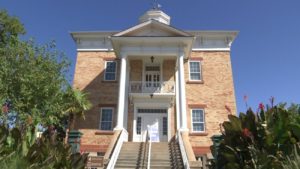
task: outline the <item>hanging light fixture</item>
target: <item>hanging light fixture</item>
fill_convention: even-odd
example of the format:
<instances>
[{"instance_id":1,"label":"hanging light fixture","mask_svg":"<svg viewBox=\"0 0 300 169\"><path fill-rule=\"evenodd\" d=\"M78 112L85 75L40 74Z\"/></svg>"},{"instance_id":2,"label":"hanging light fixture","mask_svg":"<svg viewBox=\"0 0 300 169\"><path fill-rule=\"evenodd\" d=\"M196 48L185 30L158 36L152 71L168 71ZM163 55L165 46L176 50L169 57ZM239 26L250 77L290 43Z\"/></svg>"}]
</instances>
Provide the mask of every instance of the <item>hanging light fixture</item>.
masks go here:
<instances>
[{"instance_id":1,"label":"hanging light fixture","mask_svg":"<svg viewBox=\"0 0 300 169\"><path fill-rule=\"evenodd\" d=\"M154 61L154 56L152 56L150 57L152 64Z\"/></svg>"}]
</instances>

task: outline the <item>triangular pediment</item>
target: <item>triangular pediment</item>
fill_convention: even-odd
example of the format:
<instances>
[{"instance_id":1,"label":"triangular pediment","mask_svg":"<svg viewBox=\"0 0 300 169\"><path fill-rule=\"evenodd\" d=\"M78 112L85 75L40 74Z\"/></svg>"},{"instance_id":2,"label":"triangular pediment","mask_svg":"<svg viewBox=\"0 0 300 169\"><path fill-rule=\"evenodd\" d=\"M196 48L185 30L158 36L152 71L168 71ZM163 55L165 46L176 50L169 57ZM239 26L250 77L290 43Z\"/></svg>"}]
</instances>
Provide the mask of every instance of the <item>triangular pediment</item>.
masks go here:
<instances>
[{"instance_id":1,"label":"triangular pediment","mask_svg":"<svg viewBox=\"0 0 300 169\"><path fill-rule=\"evenodd\" d=\"M125 36L135 37L133 36L140 37L184 37L193 36L183 31L177 29L166 24L159 22L155 20L151 20L146 22L145 22L120 32L112 36Z\"/></svg>"}]
</instances>

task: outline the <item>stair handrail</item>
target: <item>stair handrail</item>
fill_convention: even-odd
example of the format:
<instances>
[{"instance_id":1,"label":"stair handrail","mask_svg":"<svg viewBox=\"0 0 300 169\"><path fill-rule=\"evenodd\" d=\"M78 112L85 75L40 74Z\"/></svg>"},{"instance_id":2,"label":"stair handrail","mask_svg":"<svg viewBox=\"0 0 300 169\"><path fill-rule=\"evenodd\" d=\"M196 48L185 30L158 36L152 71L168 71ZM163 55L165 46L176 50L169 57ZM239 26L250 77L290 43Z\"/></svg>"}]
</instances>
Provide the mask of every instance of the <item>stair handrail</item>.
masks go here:
<instances>
[{"instance_id":1,"label":"stair handrail","mask_svg":"<svg viewBox=\"0 0 300 169\"><path fill-rule=\"evenodd\" d=\"M185 148L181 134L181 132L179 129L177 132L177 139L179 143L179 146L183 162L184 166L185 169L190 169L189 163L186 152Z\"/></svg>"},{"instance_id":2,"label":"stair handrail","mask_svg":"<svg viewBox=\"0 0 300 169\"><path fill-rule=\"evenodd\" d=\"M120 152L121 148L123 144L123 142L128 141L128 132L124 129L123 128L116 144L112 155L111 156L110 160L107 166L107 169L114 169L114 167L115 165Z\"/></svg>"},{"instance_id":3,"label":"stair handrail","mask_svg":"<svg viewBox=\"0 0 300 169\"><path fill-rule=\"evenodd\" d=\"M148 126L147 129L147 134L146 138L149 143L148 152L147 168L147 169L151 169L150 168L151 164L150 166L151 158L151 145L152 147L151 134Z\"/></svg>"},{"instance_id":4,"label":"stair handrail","mask_svg":"<svg viewBox=\"0 0 300 169\"><path fill-rule=\"evenodd\" d=\"M144 145L143 154L143 159L142 157L143 161L142 166L144 166L146 161L147 160L147 161L148 163L148 159L147 158L146 160L147 151L148 139L148 130L146 130L146 135L145 133L146 137L145 139L146 141Z\"/></svg>"}]
</instances>

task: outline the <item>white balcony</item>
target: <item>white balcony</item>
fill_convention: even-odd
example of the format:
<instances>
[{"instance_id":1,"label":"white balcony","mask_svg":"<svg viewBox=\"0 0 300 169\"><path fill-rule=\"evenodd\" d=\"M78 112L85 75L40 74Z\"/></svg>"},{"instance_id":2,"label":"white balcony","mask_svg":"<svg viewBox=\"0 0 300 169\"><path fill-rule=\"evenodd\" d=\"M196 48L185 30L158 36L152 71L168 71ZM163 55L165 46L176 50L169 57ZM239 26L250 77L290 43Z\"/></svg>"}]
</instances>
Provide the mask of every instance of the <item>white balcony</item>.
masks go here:
<instances>
[{"instance_id":1,"label":"white balcony","mask_svg":"<svg viewBox=\"0 0 300 169\"><path fill-rule=\"evenodd\" d=\"M142 94L175 94L175 82L170 81L162 82L151 82L135 81L131 81L129 87L129 92L133 94L133 93Z\"/></svg>"}]
</instances>

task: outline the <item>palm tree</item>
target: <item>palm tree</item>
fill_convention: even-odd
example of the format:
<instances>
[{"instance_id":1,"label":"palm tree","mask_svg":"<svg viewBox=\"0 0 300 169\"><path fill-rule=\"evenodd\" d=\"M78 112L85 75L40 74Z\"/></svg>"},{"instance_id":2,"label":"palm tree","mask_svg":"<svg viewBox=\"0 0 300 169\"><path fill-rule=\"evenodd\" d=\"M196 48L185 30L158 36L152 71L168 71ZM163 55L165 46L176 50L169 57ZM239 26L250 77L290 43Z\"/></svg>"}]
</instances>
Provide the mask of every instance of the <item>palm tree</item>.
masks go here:
<instances>
[{"instance_id":1,"label":"palm tree","mask_svg":"<svg viewBox=\"0 0 300 169\"><path fill-rule=\"evenodd\" d=\"M77 117L80 117L84 118L84 112L88 110L92 107L92 105L88 99L87 97L87 93L84 92L77 89L74 89L70 87L66 90L65 100L64 98L66 105L66 111L63 113L68 114L69 117L68 124L69 131L73 130L75 125L75 121Z\"/></svg>"}]
</instances>

